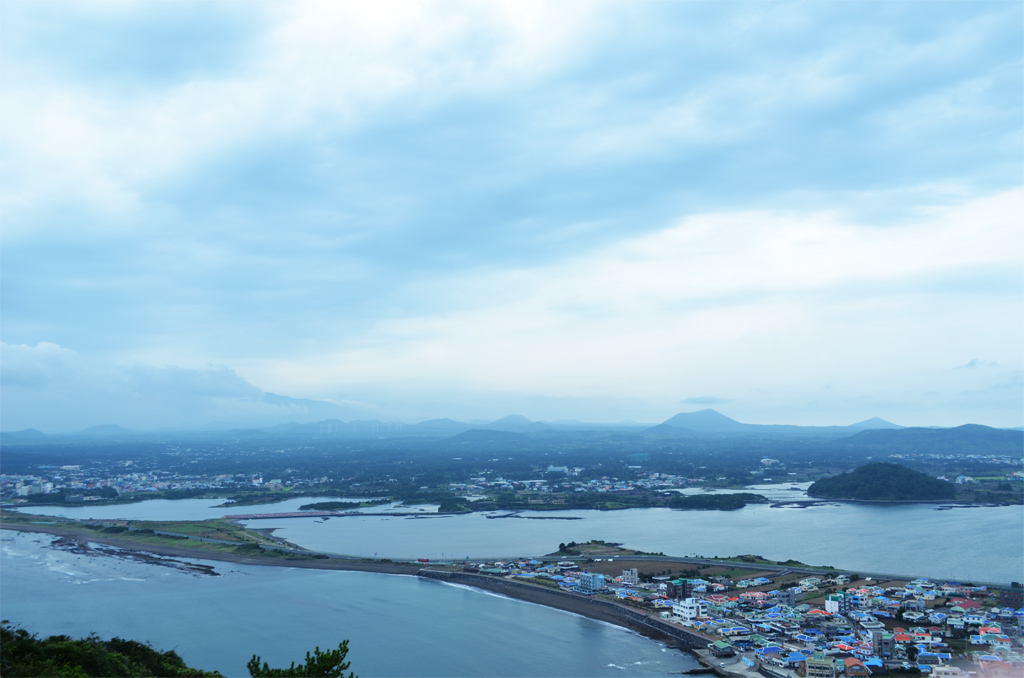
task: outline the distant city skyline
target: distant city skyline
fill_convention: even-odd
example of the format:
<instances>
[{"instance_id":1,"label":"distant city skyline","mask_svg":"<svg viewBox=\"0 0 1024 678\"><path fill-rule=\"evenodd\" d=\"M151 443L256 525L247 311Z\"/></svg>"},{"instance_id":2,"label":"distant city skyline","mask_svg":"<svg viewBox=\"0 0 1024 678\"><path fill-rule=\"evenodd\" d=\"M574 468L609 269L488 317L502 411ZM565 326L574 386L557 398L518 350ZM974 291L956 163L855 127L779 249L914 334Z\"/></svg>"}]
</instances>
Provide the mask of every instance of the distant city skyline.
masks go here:
<instances>
[{"instance_id":1,"label":"distant city skyline","mask_svg":"<svg viewBox=\"0 0 1024 678\"><path fill-rule=\"evenodd\" d=\"M708 406L746 424L847 425L876 416L906 426L1022 426L1024 419L1024 4L1002 2L457 2L136 2L6 0L0 30L2 125L0 129L0 429L66 432L108 423L141 430L316 420L329 402L341 418L414 422L438 417L489 421L514 413L536 420L657 422Z\"/></svg>"}]
</instances>

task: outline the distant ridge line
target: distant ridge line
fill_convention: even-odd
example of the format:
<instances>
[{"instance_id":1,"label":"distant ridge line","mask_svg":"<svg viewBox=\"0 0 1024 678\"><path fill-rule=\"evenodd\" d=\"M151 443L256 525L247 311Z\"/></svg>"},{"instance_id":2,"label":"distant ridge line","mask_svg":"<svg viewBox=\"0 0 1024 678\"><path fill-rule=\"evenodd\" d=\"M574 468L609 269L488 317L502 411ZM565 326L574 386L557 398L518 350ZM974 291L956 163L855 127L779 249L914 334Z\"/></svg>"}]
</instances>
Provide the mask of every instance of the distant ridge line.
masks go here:
<instances>
[{"instance_id":1,"label":"distant ridge line","mask_svg":"<svg viewBox=\"0 0 1024 678\"><path fill-rule=\"evenodd\" d=\"M559 441L582 435L597 440L611 436L629 436L636 439L685 441L700 438L720 438L760 436L791 438L847 439L852 444L866 444L883 447L908 443L912 441L969 440L987 445L1005 446L1024 435L1024 427L1009 429L970 424L953 427L906 427L875 417L844 426L805 426L782 424L748 424L733 419L713 409L679 413L656 425L634 423L600 424L570 420L536 421L514 413L493 421L466 423L447 418L437 418L413 423L331 418L306 423L290 422L266 426L228 427L227 422L216 422L196 429L148 431L131 430L115 424L92 426L75 433L49 434L33 429L0 433L0 441L6 444L47 444L77 438L90 440L225 437L239 440L268 438L297 439L353 439L408 438L506 441ZM483 435L487 433L516 435Z\"/></svg>"}]
</instances>

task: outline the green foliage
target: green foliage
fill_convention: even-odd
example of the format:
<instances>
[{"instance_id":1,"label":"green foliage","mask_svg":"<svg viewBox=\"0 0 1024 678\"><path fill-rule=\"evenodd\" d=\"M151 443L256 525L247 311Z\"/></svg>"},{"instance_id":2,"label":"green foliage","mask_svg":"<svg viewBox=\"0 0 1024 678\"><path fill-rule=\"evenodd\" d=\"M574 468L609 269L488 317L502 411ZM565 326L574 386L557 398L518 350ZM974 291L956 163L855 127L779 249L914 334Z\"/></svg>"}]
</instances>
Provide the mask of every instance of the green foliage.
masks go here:
<instances>
[{"instance_id":1,"label":"green foliage","mask_svg":"<svg viewBox=\"0 0 1024 678\"><path fill-rule=\"evenodd\" d=\"M391 499L379 499L360 502L351 502L337 501L319 502L301 505L299 509L303 511L310 510L332 510L353 509L357 508L381 505L390 503Z\"/></svg>"},{"instance_id":2,"label":"green foliage","mask_svg":"<svg viewBox=\"0 0 1024 678\"><path fill-rule=\"evenodd\" d=\"M174 651L160 652L146 644L117 638L105 642L93 634L84 639L73 639L67 636L51 636L43 640L4 620L0 625L0 675L25 677L46 676L60 677L69 676L125 677L146 676L222 676L216 672L207 672L187 666Z\"/></svg>"},{"instance_id":3,"label":"green foliage","mask_svg":"<svg viewBox=\"0 0 1024 678\"><path fill-rule=\"evenodd\" d=\"M438 513L449 514L455 514L468 513L472 512L468 500L461 497L450 497L439 502Z\"/></svg>"},{"instance_id":4,"label":"green foliage","mask_svg":"<svg viewBox=\"0 0 1024 678\"><path fill-rule=\"evenodd\" d=\"M347 676L343 672L350 667L350 662L345 661L348 651L348 641L344 640L339 645L337 649L324 652L317 646L312 654L307 651L304 664L296 665L293 661L288 669L270 668L267 663L261 663L261 657L253 655L246 667L253 678L288 677L306 677L317 676L351 678L357 678L351 671Z\"/></svg>"},{"instance_id":5,"label":"green foliage","mask_svg":"<svg viewBox=\"0 0 1024 678\"><path fill-rule=\"evenodd\" d=\"M837 499L876 500L890 501L913 500L923 501L951 499L955 498L955 486L951 483L936 479L898 464L875 462L860 467L850 472L819 480L812 484L808 490L810 496Z\"/></svg>"},{"instance_id":6,"label":"green foliage","mask_svg":"<svg viewBox=\"0 0 1024 678\"><path fill-rule=\"evenodd\" d=\"M734 510L742 508L748 504L755 503L766 503L767 499L760 495L749 493L735 493L733 494L722 494L678 495L670 499L668 505L672 508L698 510Z\"/></svg>"},{"instance_id":7,"label":"green foliage","mask_svg":"<svg viewBox=\"0 0 1024 678\"><path fill-rule=\"evenodd\" d=\"M323 511L349 509L359 508L361 504L357 502L330 501L332 502L318 502L300 505L299 510L303 511L312 510Z\"/></svg>"},{"instance_id":8,"label":"green foliage","mask_svg":"<svg viewBox=\"0 0 1024 678\"><path fill-rule=\"evenodd\" d=\"M209 490L204 488L194 488L192 489L187 489L165 490L158 493L159 498L172 500L193 498L200 497L209 493Z\"/></svg>"},{"instance_id":9,"label":"green foliage","mask_svg":"<svg viewBox=\"0 0 1024 678\"><path fill-rule=\"evenodd\" d=\"M252 543L247 543L243 544L240 544L234 547L233 551L239 554L246 555L265 555L265 550L260 545Z\"/></svg>"}]
</instances>

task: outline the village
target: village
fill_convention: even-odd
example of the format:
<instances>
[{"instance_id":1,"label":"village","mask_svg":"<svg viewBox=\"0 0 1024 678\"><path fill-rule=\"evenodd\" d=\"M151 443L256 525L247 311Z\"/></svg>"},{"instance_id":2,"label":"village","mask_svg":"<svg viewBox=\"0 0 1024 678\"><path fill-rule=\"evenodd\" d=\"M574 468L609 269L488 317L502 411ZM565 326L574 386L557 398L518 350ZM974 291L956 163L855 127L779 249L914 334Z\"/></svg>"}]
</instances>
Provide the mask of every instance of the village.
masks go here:
<instances>
[{"instance_id":1,"label":"village","mask_svg":"<svg viewBox=\"0 0 1024 678\"><path fill-rule=\"evenodd\" d=\"M707 664L727 672L779 678L861 678L874 675L929 675L943 678L1024 675L1021 638L1024 633L1024 588L999 589L956 582L877 580L851 573L808 574L785 568L765 569L737 561L736 566L677 563L689 577L651 574L651 567L666 567L665 560L644 560L604 544L607 557L584 557L466 564L462 570L624 604L705 640Z\"/></svg>"}]
</instances>

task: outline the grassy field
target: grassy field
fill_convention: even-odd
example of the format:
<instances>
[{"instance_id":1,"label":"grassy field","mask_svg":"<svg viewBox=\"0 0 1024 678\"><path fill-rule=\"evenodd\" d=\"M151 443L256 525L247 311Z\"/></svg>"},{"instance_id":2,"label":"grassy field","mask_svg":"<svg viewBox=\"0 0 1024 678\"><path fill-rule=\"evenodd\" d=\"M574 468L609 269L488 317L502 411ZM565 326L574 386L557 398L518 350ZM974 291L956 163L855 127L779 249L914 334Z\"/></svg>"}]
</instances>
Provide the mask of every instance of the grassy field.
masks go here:
<instances>
[{"instance_id":1,"label":"grassy field","mask_svg":"<svg viewBox=\"0 0 1024 678\"><path fill-rule=\"evenodd\" d=\"M79 536L84 539L102 537L144 545L174 546L219 553L238 552L240 546L246 551L272 556L285 554L264 550L261 546L281 547L279 543L262 534L220 519L201 521L126 521L122 520L82 522L53 517L22 514L4 510L0 514L0 524L41 524L52 525L71 535ZM215 539L225 543L205 541L201 539Z\"/></svg>"}]
</instances>

